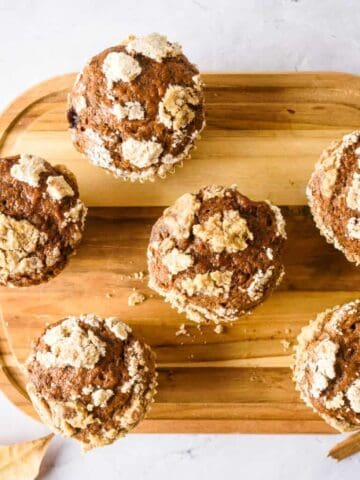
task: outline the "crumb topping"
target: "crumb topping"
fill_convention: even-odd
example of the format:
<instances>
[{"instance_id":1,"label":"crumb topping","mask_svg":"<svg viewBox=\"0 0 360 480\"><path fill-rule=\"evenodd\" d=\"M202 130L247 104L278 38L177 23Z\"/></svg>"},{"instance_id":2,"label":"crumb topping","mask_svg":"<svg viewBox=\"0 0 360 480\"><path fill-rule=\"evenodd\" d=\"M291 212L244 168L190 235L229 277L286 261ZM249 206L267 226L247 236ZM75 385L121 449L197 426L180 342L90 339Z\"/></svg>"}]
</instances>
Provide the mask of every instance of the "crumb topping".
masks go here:
<instances>
[{"instance_id":1,"label":"crumb topping","mask_svg":"<svg viewBox=\"0 0 360 480\"><path fill-rule=\"evenodd\" d=\"M73 102L75 109L77 113L81 113L87 106L86 100L84 96L82 95L79 96L74 98Z\"/></svg>"},{"instance_id":2,"label":"crumb topping","mask_svg":"<svg viewBox=\"0 0 360 480\"><path fill-rule=\"evenodd\" d=\"M126 324L121 321L116 317L109 317L105 319L105 324L114 335L121 340L124 341L128 338L128 334L131 333L131 328Z\"/></svg>"},{"instance_id":3,"label":"crumb topping","mask_svg":"<svg viewBox=\"0 0 360 480\"><path fill-rule=\"evenodd\" d=\"M280 208L275 205L274 205L269 202L267 202L270 207L274 213L277 226L277 234L285 239L287 238L285 227L286 226L285 221L282 215Z\"/></svg>"},{"instance_id":4,"label":"crumb topping","mask_svg":"<svg viewBox=\"0 0 360 480\"><path fill-rule=\"evenodd\" d=\"M159 119L168 129L179 130L186 126L195 118L195 114L191 107L199 104L199 98L197 93L192 87L184 87L180 85L170 85L166 91L163 98L159 104Z\"/></svg>"},{"instance_id":5,"label":"crumb topping","mask_svg":"<svg viewBox=\"0 0 360 480\"><path fill-rule=\"evenodd\" d=\"M86 129L85 132L88 142L87 148L85 153L93 164L105 168L109 168L112 164L112 160L109 152L105 147L103 139L94 131L90 129Z\"/></svg>"},{"instance_id":6,"label":"crumb topping","mask_svg":"<svg viewBox=\"0 0 360 480\"><path fill-rule=\"evenodd\" d=\"M347 397L350 402L350 405L354 412L359 413L360 413L360 379L356 379L351 385L347 391L346 394Z\"/></svg>"},{"instance_id":7,"label":"crumb topping","mask_svg":"<svg viewBox=\"0 0 360 480\"><path fill-rule=\"evenodd\" d=\"M134 120L143 120L145 116L145 111L141 104L138 102L127 101L124 105L114 104L111 109L111 113L119 120L125 120L123 119Z\"/></svg>"},{"instance_id":8,"label":"crumb topping","mask_svg":"<svg viewBox=\"0 0 360 480\"><path fill-rule=\"evenodd\" d=\"M22 182L24 182L33 187L39 186L40 177L42 173L46 171L45 161L41 158L36 156L25 154L21 154L19 160L11 167L10 172L11 176Z\"/></svg>"},{"instance_id":9,"label":"crumb topping","mask_svg":"<svg viewBox=\"0 0 360 480\"><path fill-rule=\"evenodd\" d=\"M44 343L50 347L47 352L39 351L36 354L36 360L46 368L71 366L77 368L93 368L99 360L99 358L106 354L105 343L98 338L92 330L84 330L75 317L70 317L58 325L48 329L42 337Z\"/></svg>"},{"instance_id":10,"label":"crumb topping","mask_svg":"<svg viewBox=\"0 0 360 480\"><path fill-rule=\"evenodd\" d=\"M187 193L178 198L174 205L168 208L164 212L164 221L169 230L174 238L184 239L188 238L191 232L191 228L194 222L196 213L197 213L200 207L200 203L194 195Z\"/></svg>"},{"instance_id":11,"label":"crumb topping","mask_svg":"<svg viewBox=\"0 0 360 480\"><path fill-rule=\"evenodd\" d=\"M325 339L314 348L314 354L316 361L311 366L313 370L313 384L311 392L314 397L319 398L320 394L327 386L329 381L335 377L335 368L336 356L339 346L330 340Z\"/></svg>"},{"instance_id":12,"label":"crumb topping","mask_svg":"<svg viewBox=\"0 0 360 480\"><path fill-rule=\"evenodd\" d=\"M269 267L265 272L260 269L255 273L249 286L247 289L247 293L250 298L254 301L258 300L262 297L264 288L265 288L273 274L273 267Z\"/></svg>"},{"instance_id":13,"label":"crumb topping","mask_svg":"<svg viewBox=\"0 0 360 480\"><path fill-rule=\"evenodd\" d=\"M346 202L348 207L356 211L360 212L360 174L356 172L353 175L352 182L349 188L346 198Z\"/></svg>"},{"instance_id":14,"label":"crumb topping","mask_svg":"<svg viewBox=\"0 0 360 480\"><path fill-rule=\"evenodd\" d=\"M95 407L105 408L108 401L114 394L114 392L110 389L100 389L102 388L95 390L91 395L92 402Z\"/></svg>"},{"instance_id":15,"label":"crumb topping","mask_svg":"<svg viewBox=\"0 0 360 480\"><path fill-rule=\"evenodd\" d=\"M168 42L167 37L163 35L157 33L153 33L146 36L139 38L133 37L126 45L126 50L131 54L140 54L150 58L158 62L162 62L163 59L167 57L174 57L179 55L182 53L181 46L176 43L172 43Z\"/></svg>"},{"instance_id":16,"label":"crumb topping","mask_svg":"<svg viewBox=\"0 0 360 480\"><path fill-rule=\"evenodd\" d=\"M31 275L33 273L41 269L43 265L41 260L37 255L37 249L39 245L43 245L47 239L47 235L41 232L26 220L16 220L0 212L0 265L1 271L0 275L3 281L7 280L11 274L18 273Z\"/></svg>"},{"instance_id":17,"label":"crumb topping","mask_svg":"<svg viewBox=\"0 0 360 480\"><path fill-rule=\"evenodd\" d=\"M349 237L353 239L360 240L360 218L356 217L351 217L348 221L347 226L346 226Z\"/></svg>"},{"instance_id":18,"label":"crumb topping","mask_svg":"<svg viewBox=\"0 0 360 480\"><path fill-rule=\"evenodd\" d=\"M158 162L163 149L162 145L155 141L135 140L134 138L130 138L122 143L122 152L125 160L129 161L133 165L139 168L145 168L150 166Z\"/></svg>"},{"instance_id":19,"label":"crumb topping","mask_svg":"<svg viewBox=\"0 0 360 480\"><path fill-rule=\"evenodd\" d=\"M82 227L84 226L86 214L87 214L87 209L83 203L80 199L77 199L77 200L74 206L69 209L69 210L64 212L64 219L63 226L65 226L70 223L75 223L79 222Z\"/></svg>"},{"instance_id":20,"label":"crumb topping","mask_svg":"<svg viewBox=\"0 0 360 480\"><path fill-rule=\"evenodd\" d=\"M106 57L104 61L102 69L105 75L109 89L113 88L113 83L121 81L125 82L129 82L136 78L141 72L141 68L139 63L133 57L122 52L110 52Z\"/></svg>"},{"instance_id":21,"label":"crumb topping","mask_svg":"<svg viewBox=\"0 0 360 480\"><path fill-rule=\"evenodd\" d=\"M205 221L203 225L194 225L193 230L194 235L210 245L211 249L215 252L221 252L225 250L229 253L233 253L244 250L247 248L249 240L253 240L253 235L248 228L246 220L240 217L239 212L234 210L225 210L224 212L215 214Z\"/></svg>"},{"instance_id":22,"label":"crumb topping","mask_svg":"<svg viewBox=\"0 0 360 480\"><path fill-rule=\"evenodd\" d=\"M220 271L215 271L204 274L198 274L193 278L189 278L182 280L181 285L182 289L186 292L187 295L191 296L200 294L208 296L212 296L227 295L230 289L232 276L233 272L229 271L222 272Z\"/></svg>"},{"instance_id":23,"label":"crumb topping","mask_svg":"<svg viewBox=\"0 0 360 480\"><path fill-rule=\"evenodd\" d=\"M338 392L334 397L328 400L325 400L325 407L330 410L334 410L342 408L344 405L344 401L343 394L342 392Z\"/></svg>"},{"instance_id":24,"label":"crumb topping","mask_svg":"<svg viewBox=\"0 0 360 480\"><path fill-rule=\"evenodd\" d=\"M50 196L53 200L58 201L62 200L65 196L73 196L74 192L70 185L68 184L63 176L49 176L46 181L47 185L47 191Z\"/></svg>"},{"instance_id":25,"label":"crumb topping","mask_svg":"<svg viewBox=\"0 0 360 480\"><path fill-rule=\"evenodd\" d=\"M193 258L188 254L180 252L177 248L173 248L168 254L164 256L163 261L164 264L170 272L172 274L176 274L189 268L193 263Z\"/></svg>"}]
</instances>

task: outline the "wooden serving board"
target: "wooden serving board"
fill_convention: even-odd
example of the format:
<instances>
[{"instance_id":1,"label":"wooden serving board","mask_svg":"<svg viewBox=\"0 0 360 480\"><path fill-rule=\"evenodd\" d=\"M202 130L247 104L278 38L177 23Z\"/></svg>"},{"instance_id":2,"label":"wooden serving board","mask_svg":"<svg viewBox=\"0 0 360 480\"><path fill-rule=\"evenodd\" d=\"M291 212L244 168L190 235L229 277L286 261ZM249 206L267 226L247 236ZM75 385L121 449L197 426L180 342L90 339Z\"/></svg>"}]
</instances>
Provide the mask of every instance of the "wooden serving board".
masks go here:
<instances>
[{"instance_id":1,"label":"wooden serving board","mask_svg":"<svg viewBox=\"0 0 360 480\"><path fill-rule=\"evenodd\" d=\"M320 237L305 205L304 190L313 165L323 148L332 140L360 126L360 77L337 73L291 73L287 74L206 74L207 126L192 158L173 177L146 184L127 184L113 178L91 165L75 151L70 141L66 121L66 95L76 76L71 74L49 80L25 92L0 117L0 156L24 152L38 154L53 163L63 163L70 167L78 177L83 200L91 207L83 244L64 272L46 285L19 289L0 288L2 315L0 341L0 387L14 404L30 415L36 416L24 391L24 381L18 366L27 356L32 339L40 333L46 322L52 322L70 314L93 312L103 315L117 315L132 326L156 350L160 377L159 393L149 418L138 427L137 432L257 432L282 433L329 432L333 431L300 401L292 383L290 370L291 350L283 340L292 343L301 328L322 309L360 296L359 271ZM146 270L145 253L151 227L163 208L181 194L211 183L230 184L237 183L241 191L255 199L269 199L282 206L287 222L288 239L285 256L286 276L279 290L251 316L246 316L218 336L210 325L199 329L173 310L147 288L147 279L135 280L134 273ZM127 299L133 287L149 295L148 301L136 307L128 307ZM175 336L181 322L188 326L189 336Z\"/></svg>"}]
</instances>

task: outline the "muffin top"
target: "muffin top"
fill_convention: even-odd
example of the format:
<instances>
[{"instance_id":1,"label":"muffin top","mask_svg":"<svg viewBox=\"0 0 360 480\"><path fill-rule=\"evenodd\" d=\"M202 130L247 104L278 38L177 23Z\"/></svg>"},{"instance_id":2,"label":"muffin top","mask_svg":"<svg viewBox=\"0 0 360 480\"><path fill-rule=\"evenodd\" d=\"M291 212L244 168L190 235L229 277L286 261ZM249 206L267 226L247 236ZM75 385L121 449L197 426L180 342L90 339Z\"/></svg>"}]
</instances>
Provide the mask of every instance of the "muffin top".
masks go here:
<instances>
[{"instance_id":1,"label":"muffin top","mask_svg":"<svg viewBox=\"0 0 360 480\"><path fill-rule=\"evenodd\" d=\"M197 321L212 320L216 322L236 319L241 314L251 310L265 298L279 282L283 273L281 255L285 237L285 223L279 209L268 202L253 202L239 192L236 186L224 187L214 185L203 188L196 194L185 194L178 199L173 206L167 208L152 229L148 253L150 286L161 294L180 311L185 311L190 319Z\"/></svg>"},{"instance_id":2,"label":"muffin top","mask_svg":"<svg viewBox=\"0 0 360 480\"><path fill-rule=\"evenodd\" d=\"M306 192L311 210L318 227L329 243L333 243L335 247L343 252L349 261L359 264L360 260L360 131L356 131L343 137L340 141L334 142L323 152L310 179Z\"/></svg>"},{"instance_id":3,"label":"muffin top","mask_svg":"<svg viewBox=\"0 0 360 480\"><path fill-rule=\"evenodd\" d=\"M11 286L26 286L36 284L45 281L59 273L65 266L69 255L73 252L81 239L87 209L80 200L77 183L73 174L63 166L59 165L54 167L44 160L36 156L24 154L0 159L0 284Z\"/></svg>"},{"instance_id":4,"label":"muffin top","mask_svg":"<svg viewBox=\"0 0 360 480\"><path fill-rule=\"evenodd\" d=\"M80 441L85 450L113 442L135 426L147 411L155 393L156 379L154 356L149 347L135 337L129 327L115 317L102 318L93 314L86 314L79 317L69 317L48 327L35 343L26 364L28 379L27 389L33 403L44 423L57 432Z\"/></svg>"},{"instance_id":5,"label":"muffin top","mask_svg":"<svg viewBox=\"0 0 360 480\"><path fill-rule=\"evenodd\" d=\"M303 328L298 338L294 371L294 380L303 400L318 413L332 426L341 431L346 431L360 428L360 373L359 369L360 359L360 301L356 300L347 304L329 309L318 315L316 319L307 326Z\"/></svg>"},{"instance_id":6,"label":"muffin top","mask_svg":"<svg viewBox=\"0 0 360 480\"><path fill-rule=\"evenodd\" d=\"M198 70L182 53L180 45L170 43L165 36L153 33L142 38L131 36L121 44L107 49L92 58L79 75L70 95L68 117L75 146L88 157L93 164L111 171L115 176L132 180L143 180L154 179L155 175L164 176L186 157L196 137L204 126L204 102L202 88Z\"/></svg>"}]
</instances>

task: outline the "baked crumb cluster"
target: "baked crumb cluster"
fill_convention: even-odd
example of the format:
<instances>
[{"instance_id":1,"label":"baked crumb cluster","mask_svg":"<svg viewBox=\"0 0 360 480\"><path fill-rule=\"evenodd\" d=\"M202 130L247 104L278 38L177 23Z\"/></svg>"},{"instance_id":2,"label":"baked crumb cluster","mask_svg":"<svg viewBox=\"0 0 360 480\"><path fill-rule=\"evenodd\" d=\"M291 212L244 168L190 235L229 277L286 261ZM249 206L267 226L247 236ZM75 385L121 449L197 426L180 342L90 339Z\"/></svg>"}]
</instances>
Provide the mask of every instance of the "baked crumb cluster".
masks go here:
<instances>
[{"instance_id":1,"label":"baked crumb cluster","mask_svg":"<svg viewBox=\"0 0 360 480\"><path fill-rule=\"evenodd\" d=\"M328 424L341 431L348 431L360 428L360 378L359 373L360 351L360 301L356 300L347 304L329 309L319 314L316 319L307 326L303 328L298 338L294 371L294 380L304 402L319 414Z\"/></svg>"},{"instance_id":2,"label":"baked crumb cluster","mask_svg":"<svg viewBox=\"0 0 360 480\"><path fill-rule=\"evenodd\" d=\"M26 364L28 376L27 390L34 405L43 422L56 432L79 441L85 451L95 447L109 444L126 434L144 417L153 401L157 385L154 358L150 348L134 336L130 327L115 317L102 318L93 314L86 314L79 317L69 317L48 327L36 342Z\"/></svg>"},{"instance_id":3,"label":"baked crumb cluster","mask_svg":"<svg viewBox=\"0 0 360 480\"><path fill-rule=\"evenodd\" d=\"M69 106L68 117L75 147L87 156L93 164L102 168L125 180L138 181L153 180L157 176L164 177L169 173L173 173L175 165L179 165L188 156L196 138L204 126L204 103L202 85L197 68L186 59L179 44L169 42L165 36L154 33L141 38L131 36L119 45L105 50L90 60L78 77L69 98Z\"/></svg>"},{"instance_id":4,"label":"baked crumb cluster","mask_svg":"<svg viewBox=\"0 0 360 480\"><path fill-rule=\"evenodd\" d=\"M311 177L306 191L310 208L317 226L328 242L333 244L338 249L343 252L349 261L360 264L360 131L356 131L344 136L341 141L333 142L322 154Z\"/></svg>"},{"instance_id":5,"label":"baked crumb cluster","mask_svg":"<svg viewBox=\"0 0 360 480\"><path fill-rule=\"evenodd\" d=\"M221 322L234 320L243 314L250 311L265 299L280 282L284 272L281 255L286 236L284 220L279 209L268 202L253 202L239 192L236 187L209 186L202 189L196 194L187 193L179 198L174 205L166 209L163 214L153 227L148 250L149 286L161 295L175 308L180 312L185 312L189 319L198 322L208 321Z\"/></svg>"},{"instance_id":6,"label":"baked crumb cluster","mask_svg":"<svg viewBox=\"0 0 360 480\"><path fill-rule=\"evenodd\" d=\"M52 166L41 158L26 154L17 156L0 159L0 206L0 284L11 286L26 286L41 283L58 274L65 266L68 258L74 251L81 239L87 210L79 198L78 186L74 175L63 166Z\"/></svg>"}]
</instances>

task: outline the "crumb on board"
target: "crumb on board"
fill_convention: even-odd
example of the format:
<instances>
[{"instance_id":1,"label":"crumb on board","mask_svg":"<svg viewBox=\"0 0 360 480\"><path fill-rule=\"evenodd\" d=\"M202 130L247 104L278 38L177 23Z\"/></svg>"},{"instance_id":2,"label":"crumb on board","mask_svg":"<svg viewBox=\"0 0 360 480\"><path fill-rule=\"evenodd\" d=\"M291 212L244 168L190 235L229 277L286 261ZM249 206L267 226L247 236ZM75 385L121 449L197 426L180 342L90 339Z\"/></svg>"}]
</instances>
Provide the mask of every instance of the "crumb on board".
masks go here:
<instances>
[{"instance_id":1,"label":"crumb on board","mask_svg":"<svg viewBox=\"0 0 360 480\"><path fill-rule=\"evenodd\" d=\"M148 274L147 271L138 271L128 274L119 274L119 276L118 276L120 280L136 280L140 281L145 279L146 278Z\"/></svg>"},{"instance_id":2,"label":"crumb on board","mask_svg":"<svg viewBox=\"0 0 360 480\"><path fill-rule=\"evenodd\" d=\"M281 341L280 339L280 343L284 351L288 350L290 348L291 344L288 340L284 339L282 339Z\"/></svg>"},{"instance_id":3,"label":"crumb on board","mask_svg":"<svg viewBox=\"0 0 360 480\"><path fill-rule=\"evenodd\" d=\"M220 334L224 333L225 329L225 327L221 324L217 324L214 329L214 331L216 334Z\"/></svg>"},{"instance_id":4,"label":"crumb on board","mask_svg":"<svg viewBox=\"0 0 360 480\"><path fill-rule=\"evenodd\" d=\"M175 336L179 336L184 335L189 336L190 334L187 330L186 326L184 323L180 325L178 330L176 331Z\"/></svg>"},{"instance_id":5,"label":"crumb on board","mask_svg":"<svg viewBox=\"0 0 360 480\"><path fill-rule=\"evenodd\" d=\"M134 278L136 280L143 280L145 278L146 274L146 272L142 271L138 271L140 272L134 272L136 273L132 274L132 278Z\"/></svg>"},{"instance_id":6,"label":"crumb on board","mask_svg":"<svg viewBox=\"0 0 360 480\"><path fill-rule=\"evenodd\" d=\"M112 298L113 296L113 294L109 292L108 293L107 292L105 296L107 297L105 298Z\"/></svg>"},{"instance_id":7,"label":"crumb on board","mask_svg":"<svg viewBox=\"0 0 360 480\"><path fill-rule=\"evenodd\" d=\"M128 300L128 306L135 306L143 303L146 299L146 297L143 293L136 290L135 290L129 295Z\"/></svg>"}]
</instances>

